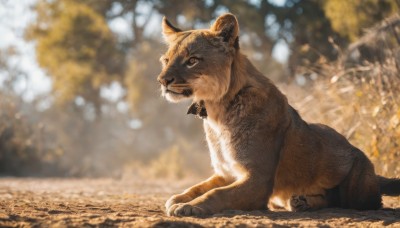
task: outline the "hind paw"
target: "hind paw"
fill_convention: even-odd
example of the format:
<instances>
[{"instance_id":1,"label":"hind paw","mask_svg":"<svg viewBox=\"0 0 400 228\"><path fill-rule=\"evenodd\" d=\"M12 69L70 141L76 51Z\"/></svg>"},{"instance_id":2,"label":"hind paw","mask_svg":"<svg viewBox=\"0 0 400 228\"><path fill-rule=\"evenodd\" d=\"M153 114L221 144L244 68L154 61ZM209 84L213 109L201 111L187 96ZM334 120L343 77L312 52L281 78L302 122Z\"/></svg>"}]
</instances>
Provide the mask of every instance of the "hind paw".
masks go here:
<instances>
[{"instance_id":1,"label":"hind paw","mask_svg":"<svg viewBox=\"0 0 400 228\"><path fill-rule=\"evenodd\" d=\"M307 202L307 199L303 196L293 195L290 199L290 203L291 211L299 212L300 211L306 211L310 209L310 207Z\"/></svg>"}]
</instances>

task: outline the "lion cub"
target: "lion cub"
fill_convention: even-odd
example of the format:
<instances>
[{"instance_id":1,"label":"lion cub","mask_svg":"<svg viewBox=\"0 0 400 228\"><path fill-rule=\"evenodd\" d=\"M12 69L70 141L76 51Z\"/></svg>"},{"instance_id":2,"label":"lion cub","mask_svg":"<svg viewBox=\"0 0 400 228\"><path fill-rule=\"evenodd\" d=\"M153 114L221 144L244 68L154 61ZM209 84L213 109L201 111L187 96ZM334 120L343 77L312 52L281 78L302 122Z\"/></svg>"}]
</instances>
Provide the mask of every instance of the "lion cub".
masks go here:
<instances>
[{"instance_id":1,"label":"lion cub","mask_svg":"<svg viewBox=\"0 0 400 228\"><path fill-rule=\"evenodd\" d=\"M272 210L281 209L292 211L301 211L329 207L337 207L367 210L381 208L381 194L400 195L400 180L381 177L376 175L372 164L363 152L350 144L345 138L330 127L320 124L310 124L304 121L288 103L287 98L240 53L238 40L239 30L237 19L231 14L224 14L217 19L210 29L183 31L175 27L164 18L162 23L163 33L169 47L168 51L161 57L163 68L157 80L161 83L162 94L168 101L175 102L190 98L194 101L188 112L202 117L212 163L215 174L206 180L169 199L166 203L167 215L178 216L196 216L215 213L228 209L248 210L263 209L267 207Z\"/></svg>"}]
</instances>

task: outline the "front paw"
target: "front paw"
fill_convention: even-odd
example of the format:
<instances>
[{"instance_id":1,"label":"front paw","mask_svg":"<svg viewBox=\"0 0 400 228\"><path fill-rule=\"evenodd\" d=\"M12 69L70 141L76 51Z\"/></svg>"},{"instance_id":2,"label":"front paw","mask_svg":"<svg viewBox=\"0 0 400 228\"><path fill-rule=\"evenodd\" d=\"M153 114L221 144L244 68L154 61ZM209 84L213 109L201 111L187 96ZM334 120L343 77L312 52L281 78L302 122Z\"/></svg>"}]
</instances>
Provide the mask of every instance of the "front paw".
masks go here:
<instances>
[{"instance_id":1,"label":"front paw","mask_svg":"<svg viewBox=\"0 0 400 228\"><path fill-rule=\"evenodd\" d=\"M290 203L291 211L299 212L300 211L306 211L310 209L310 207L307 202L307 199L303 196L293 195L290 199Z\"/></svg>"},{"instance_id":2,"label":"front paw","mask_svg":"<svg viewBox=\"0 0 400 228\"><path fill-rule=\"evenodd\" d=\"M165 207L167 211L168 213L168 211L171 207L171 206L181 203L185 203L191 201L191 198L188 197L184 195L174 195L168 199L165 204Z\"/></svg>"},{"instance_id":3,"label":"front paw","mask_svg":"<svg viewBox=\"0 0 400 228\"><path fill-rule=\"evenodd\" d=\"M178 203L180 204L175 204L170 207L167 212L168 216L177 216L181 217L186 216L202 216L208 214L206 210L198 206L191 205L187 203Z\"/></svg>"}]
</instances>

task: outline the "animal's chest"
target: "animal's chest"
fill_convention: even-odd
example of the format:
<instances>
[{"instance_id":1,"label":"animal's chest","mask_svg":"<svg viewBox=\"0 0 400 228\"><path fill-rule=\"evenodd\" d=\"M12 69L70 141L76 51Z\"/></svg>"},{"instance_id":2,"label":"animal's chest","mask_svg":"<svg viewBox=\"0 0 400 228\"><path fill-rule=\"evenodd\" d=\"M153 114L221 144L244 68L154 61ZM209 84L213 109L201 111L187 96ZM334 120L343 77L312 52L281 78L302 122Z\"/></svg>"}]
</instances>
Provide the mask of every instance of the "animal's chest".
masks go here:
<instances>
[{"instance_id":1,"label":"animal's chest","mask_svg":"<svg viewBox=\"0 0 400 228\"><path fill-rule=\"evenodd\" d=\"M212 165L216 173L223 176L238 179L243 175L243 169L241 163L240 158L235 148L234 142L232 140L229 130L225 127L217 124L211 120L205 120L205 125L208 145L209 147Z\"/></svg>"}]
</instances>

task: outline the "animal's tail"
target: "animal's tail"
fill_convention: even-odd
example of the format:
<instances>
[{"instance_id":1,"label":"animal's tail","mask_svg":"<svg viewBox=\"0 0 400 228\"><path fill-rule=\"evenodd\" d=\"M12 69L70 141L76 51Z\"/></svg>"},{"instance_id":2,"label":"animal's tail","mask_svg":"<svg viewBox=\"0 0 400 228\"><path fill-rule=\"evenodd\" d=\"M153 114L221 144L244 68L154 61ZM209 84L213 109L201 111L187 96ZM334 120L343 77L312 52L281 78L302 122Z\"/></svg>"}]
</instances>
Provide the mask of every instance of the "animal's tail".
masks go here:
<instances>
[{"instance_id":1,"label":"animal's tail","mask_svg":"<svg viewBox=\"0 0 400 228\"><path fill-rule=\"evenodd\" d=\"M388 178L380 176L378 176L380 185L381 194L391 196L399 196L400 194L400 179L396 178Z\"/></svg>"}]
</instances>

